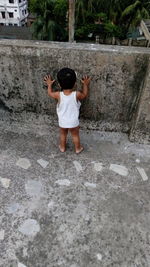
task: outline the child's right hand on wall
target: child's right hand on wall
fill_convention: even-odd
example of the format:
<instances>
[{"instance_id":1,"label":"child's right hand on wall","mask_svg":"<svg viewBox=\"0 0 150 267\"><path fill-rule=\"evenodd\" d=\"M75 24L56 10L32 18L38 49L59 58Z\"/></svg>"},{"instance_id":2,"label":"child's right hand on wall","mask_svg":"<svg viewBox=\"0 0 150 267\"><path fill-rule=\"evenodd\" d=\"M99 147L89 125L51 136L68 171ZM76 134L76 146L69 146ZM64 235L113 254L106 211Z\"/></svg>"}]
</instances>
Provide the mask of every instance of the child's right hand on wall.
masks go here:
<instances>
[{"instance_id":1,"label":"child's right hand on wall","mask_svg":"<svg viewBox=\"0 0 150 267\"><path fill-rule=\"evenodd\" d=\"M83 92L77 91L77 99L80 100L81 100L87 97L89 88L89 86L91 78L90 77L86 75L87 76L83 76L83 78L81 80L83 86L82 91Z\"/></svg>"},{"instance_id":2,"label":"child's right hand on wall","mask_svg":"<svg viewBox=\"0 0 150 267\"><path fill-rule=\"evenodd\" d=\"M46 75L44 78L44 84L48 86L52 86L52 85L55 81L54 79L53 81L50 75Z\"/></svg>"}]
</instances>

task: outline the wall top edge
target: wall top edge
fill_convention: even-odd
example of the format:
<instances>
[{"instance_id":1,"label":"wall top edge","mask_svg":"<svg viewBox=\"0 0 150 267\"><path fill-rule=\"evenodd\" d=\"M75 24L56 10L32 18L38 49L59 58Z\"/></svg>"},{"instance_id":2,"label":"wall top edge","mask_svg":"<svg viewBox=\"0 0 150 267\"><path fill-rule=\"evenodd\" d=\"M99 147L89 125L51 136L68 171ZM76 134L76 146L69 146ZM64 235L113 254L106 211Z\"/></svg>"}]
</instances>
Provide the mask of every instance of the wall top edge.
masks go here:
<instances>
[{"instance_id":1,"label":"wall top edge","mask_svg":"<svg viewBox=\"0 0 150 267\"><path fill-rule=\"evenodd\" d=\"M142 47L132 47L126 46L108 45L80 43L59 42L44 41L28 40L22 40L12 39L14 40L8 39L0 39L0 48L9 47L36 48L43 49L41 48L52 49L65 49L72 50L70 49L77 50L81 50L97 52L97 51L104 52L109 52L131 54L144 54L150 54L150 48Z\"/></svg>"}]
</instances>

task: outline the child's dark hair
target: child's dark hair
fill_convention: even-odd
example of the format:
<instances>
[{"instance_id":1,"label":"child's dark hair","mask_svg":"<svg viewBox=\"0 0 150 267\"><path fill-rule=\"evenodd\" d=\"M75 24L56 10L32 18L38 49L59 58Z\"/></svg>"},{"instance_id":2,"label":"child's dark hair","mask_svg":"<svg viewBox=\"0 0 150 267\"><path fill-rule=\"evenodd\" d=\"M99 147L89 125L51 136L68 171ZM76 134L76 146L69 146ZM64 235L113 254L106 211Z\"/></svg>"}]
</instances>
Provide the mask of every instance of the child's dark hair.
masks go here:
<instances>
[{"instance_id":1,"label":"child's dark hair","mask_svg":"<svg viewBox=\"0 0 150 267\"><path fill-rule=\"evenodd\" d=\"M75 71L69 68L64 68L60 70L57 75L57 78L62 90L65 89L71 89L73 88L76 81L76 76Z\"/></svg>"}]
</instances>

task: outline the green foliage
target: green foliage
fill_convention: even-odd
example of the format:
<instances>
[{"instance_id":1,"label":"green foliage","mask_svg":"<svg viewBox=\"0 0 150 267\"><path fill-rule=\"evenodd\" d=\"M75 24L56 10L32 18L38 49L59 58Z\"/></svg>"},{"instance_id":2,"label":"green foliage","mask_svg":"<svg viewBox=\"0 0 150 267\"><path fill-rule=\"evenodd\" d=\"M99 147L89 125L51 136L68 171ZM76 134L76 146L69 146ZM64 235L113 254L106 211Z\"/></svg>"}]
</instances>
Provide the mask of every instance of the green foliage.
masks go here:
<instances>
[{"instance_id":1,"label":"green foliage","mask_svg":"<svg viewBox=\"0 0 150 267\"><path fill-rule=\"evenodd\" d=\"M83 40L88 39L88 35L92 33L92 34L91 38L93 36L96 29L97 25L93 24L88 24L86 25L79 27L81 28L76 29L75 33L75 37L80 40Z\"/></svg>"},{"instance_id":2,"label":"green foliage","mask_svg":"<svg viewBox=\"0 0 150 267\"><path fill-rule=\"evenodd\" d=\"M92 33L92 37L99 33L105 37L113 37L124 38L130 28L136 27L140 23L141 19L150 18L150 0L76 0L76 16L75 35L76 39L89 39L89 34ZM67 40L68 16L67 18L68 10L68 0L29 0L29 11L37 15L37 19L33 24L32 28L35 38L45 40Z\"/></svg>"},{"instance_id":3,"label":"green foliage","mask_svg":"<svg viewBox=\"0 0 150 267\"><path fill-rule=\"evenodd\" d=\"M100 12L101 13L97 13L96 16L96 20L101 21L104 23L107 22L108 18L106 13Z\"/></svg>"},{"instance_id":4,"label":"green foliage","mask_svg":"<svg viewBox=\"0 0 150 267\"><path fill-rule=\"evenodd\" d=\"M110 22L109 22L104 25L104 29L106 33L107 38L108 37L112 37L115 36L116 28L117 26L113 24Z\"/></svg>"},{"instance_id":5,"label":"green foliage","mask_svg":"<svg viewBox=\"0 0 150 267\"><path fill-rule=\"evenodd\" d=\"M103 22L104 28L104 35L110 37L115 36L119 38L125 38L128 31L130 27L136 26L140 23L141 19L150 18L150 1L148 0L96 0L86 0L88 1L82 0L76 0L76 28L77 28L76 32L77 36L81 35L86 37L88 31L86 25L90 23L99 22L99 23ZM88 15L89 10L93 12L90 21ZM98 35L98 31L96 29L97 33Z\"/></svg>"},{"instance_id":6,"label":"green foliage","mask_svg":"<svg viewBox=\"0 0 150 267\"><path fill-rule=\"evenodd\" d=\"M146 2L145 0L144 4L142 1L137 0L132 4L125 8L123 12L122 13L121 18L120 20L122 24L126 25L127 30L127 32L130 28L135 27L140 23L142 19L148 19L150 16L150 11L145 8L144 5Z\"/></svg>"},{"instance_id":7,"label":"green foliage","mask_svg":"<svg viewBox=\"0 0 150 267\"><path fill-rule=\"evenodd\" d=\"M124 27L119 26L115 25L110 22L106 23L105 23L104 27L105 35L107 37L116 37L122 39L126 38L125 37L125 31Z\"/></svg>"},{"instance_id":8,"label":"green foliage","mask_svg":"<svg viewBox=\"0 0 150 267\"><path fill-rule=\"evenodd\" d=\"M85 15L87 10L85 6L85 1L83 0L77 0L76 3L76 20L77 24L80 24L85 23Z\"/></svg>"},{"instance_id":9,"label":"green foliage","mask_svg":"<svg viewBox=\"0 0 150 267\"><path fill-rule=\"evenodd\" d=\"M60 22L60 24L64 24L66 21L66 16L68 9L68 4L66 0L57 0L55 1L54 10L54 15L56 20Z\"/></svg>"},{"instance_id":10,"label":"green foliage","mask_svg":"<svg viewBox=\"0 0 150 267\"><path fill-rule=\"evenodd\" d=\"M52 11L54 7L55 1L55 0L30 0L29 5L29 11L38 15L40 15L44 14L46 10Z\"/></svg>"},{"instance_id":11,"label":"green foliage","mask_svg":"<svg viewBox=\"0 0 150 267\"><path fill-rule=\"evenodd\" d=\"M146 19L150 18L150 15L148 11L145 7L142 7L141 12L141 17L142 19ZM150 11L150 7L149 5L149 9Z\"/></svg>"},{"instance_id":12,"label":"green foliage","mask_svg":"<svg viewBox=\"0 0 150 267\"><path fill-rule=\"evenodd\" d=\"M140 9L141 3L140 1L136 1L134 4L130 5L126 8L125 9L122 13L121 18L124 19L122 18L127 18L131 16L135 13L135 9L136 11L139 7Z\"/></svg>"},{"instance_id":13,"label":"green foliage","mask_svg":"<svg viewBox=\"0 0 150 267\"><path fill-rule=\"evenodd\" d=\"M52 41L57 40L59 41L66 40L67 34L65 29L66 25L66 17L67 7L66 0L31 0L30 5L29 7L31 12L36 14L37 15L37 19L36 20L32 25L32 29L33 35L35 39L44 40L48 40Z\"/></svg>"},{"instance_id":14,"label":"green foliage","mask_svg":"<svg viewBox=\"0 0 150 267\"><path fill-rule=\"evenodd\" d=\"M94 24L96 19L96 17L95 13L93 13L89 11L87 11L86 14L86 23L88 24L92 23L90 24Z\"/></svg>"}]
</instances>

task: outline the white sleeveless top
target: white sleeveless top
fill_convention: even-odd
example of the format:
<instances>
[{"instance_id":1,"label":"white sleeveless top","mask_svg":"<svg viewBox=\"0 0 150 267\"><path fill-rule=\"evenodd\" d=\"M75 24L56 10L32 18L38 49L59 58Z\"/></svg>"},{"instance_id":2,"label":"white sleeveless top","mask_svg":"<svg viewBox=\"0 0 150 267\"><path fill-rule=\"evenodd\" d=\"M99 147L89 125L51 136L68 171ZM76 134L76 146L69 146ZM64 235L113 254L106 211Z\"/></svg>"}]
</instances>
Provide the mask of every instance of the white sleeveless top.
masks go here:
<instances>
[{"instance_id":1,"label":"white sleeveless top","mask_svg":"<svg viewBox=\"0 0 150 267\"><path fill-rule=\"evenodd\" d=\"M62 92L60 92L60 100L58 104L57 105L57 113L59 122L59 126L62 128L74 128L78 126L79 124L79 111L81 104L76 98L76 92L77 91L73 92L69 95L66 95Z\"/></svg>"}]
</instances>

